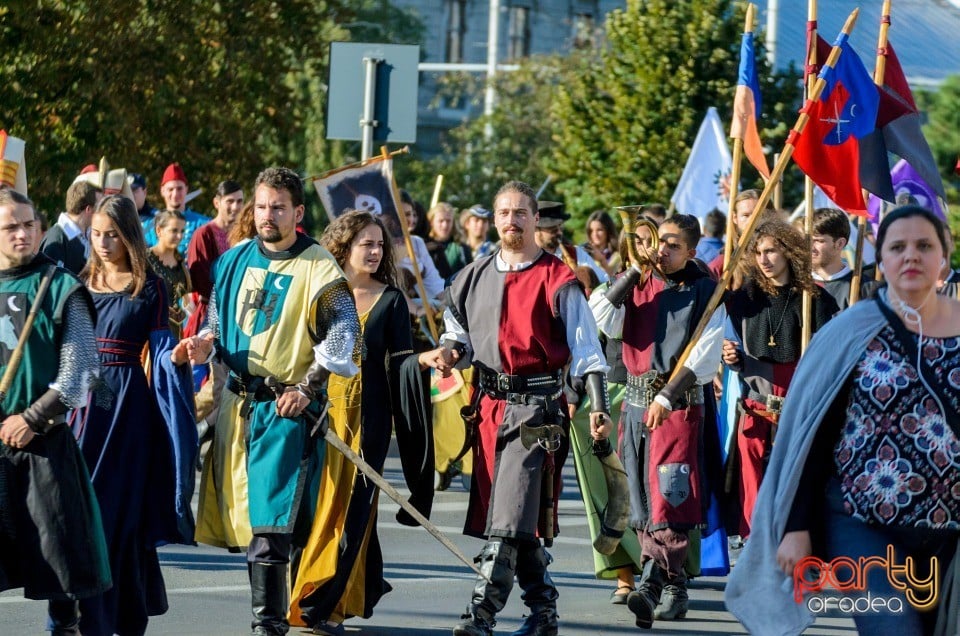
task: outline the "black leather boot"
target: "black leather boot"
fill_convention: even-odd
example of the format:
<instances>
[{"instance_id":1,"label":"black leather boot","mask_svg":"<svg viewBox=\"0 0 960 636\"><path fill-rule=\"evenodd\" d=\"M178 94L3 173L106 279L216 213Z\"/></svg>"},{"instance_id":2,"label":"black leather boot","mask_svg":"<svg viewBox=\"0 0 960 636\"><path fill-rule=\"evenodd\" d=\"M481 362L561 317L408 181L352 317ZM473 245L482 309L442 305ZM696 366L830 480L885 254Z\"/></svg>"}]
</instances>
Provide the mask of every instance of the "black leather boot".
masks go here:
<instances>
[{"instance_id":1,"label":"black leather boot","mask_svg":"<svg viewBox=\"0 0 960 636\"><path fill-rule=\"evenodd\" d=\"M50 627L52 636L79 636L79 605L77 601L71 600L50 600L48 603L48 614L50 623Z\"/></svg>"},{"instance_id":2,"label":"black leather boot","mask_svg":"<svg viewBox=\"0 0 960 636\"><path fill-rule=\"evenodd\" d=\"M655 610L654 617L657 620L676 620L685 618L688 610L687 578L681 569L680 575L676 577L669 577L664 586L660 604Z\"/></svg>"},{"instance_id":3,"label":"black leather boot","mask_svg":"<svg viewBox=\"0 0 960 636\"><path fill-rule=\"evenodd\" d=\"M523 590L522 599L530 609L530 614L525 617L520 627L512 636L558 636L558 615L556 609L556 602L559 595L547 569L553 559L541 544L525 542L520 544L517 565L517 582Z\"/></svg>"},{"instance_id":4,"label":"black leather boot","mask_svg":"<svg viewBox=\"0 0 960 636\"><path fill-rule=\"evenodd\" d=\"M653 559L649 559L644 564L642 576L636 591L630 593L627 600L628 609L636 615L636 626L647 629L652 627L655 610L659 602L666 579L666 572L655 563Z\"/></svg>"},{"instance_id":5,"label":"black leather boot","mask_svg":"<svg viewBox=\"0 0 960 636\"><path fill-rule=\"evenodd\" d=\"M496 613L504 607L512 587L517 564L517 548L503 539L497 538L488 541L481 553L475 560L481 572L488 578L490 582L481 577L477 578L471 602L461 620L453 629L453 636L492 636Z\"/></svg>"},{"instance_id":6,"label":"black leather boot","mask_svg":"<svg viewBox=\"0 0 960 636\"><path fill-rule=\"evenodd\" d=\"M252 611L254 618L251 624L252 634L256 636L282 636L288 632L289 624L286 617L289 606L287 576L288 564L256 563L248 563L252 597Z\"/></svg>"}]
</instances>

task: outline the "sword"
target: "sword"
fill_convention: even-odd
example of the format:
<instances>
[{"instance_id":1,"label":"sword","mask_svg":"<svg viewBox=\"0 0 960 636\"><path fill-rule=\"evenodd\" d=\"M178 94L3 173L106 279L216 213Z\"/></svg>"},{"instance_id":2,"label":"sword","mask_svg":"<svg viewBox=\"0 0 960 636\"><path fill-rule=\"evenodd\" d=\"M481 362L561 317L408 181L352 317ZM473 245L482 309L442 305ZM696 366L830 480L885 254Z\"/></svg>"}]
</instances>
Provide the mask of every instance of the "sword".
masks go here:
<instances>
[{"instance_id":1,"label":"sword","mask_svg":"<svg viewBox=\"0 0 960 636\"><path fill-rule=\"evenodd\" d=\"M311 434L322 431L325 441L335 448L369 479L412 517L436 539L456 557L487 582L492 583L488 576L483 574L473 562L460 551L458 547L414 507L381 475L315 415L305 410L300 414L312 428ZM265 384L279 397L283 392L284 388L275 377L271 376L265 379Z\"/></svg>"}]
</instances>

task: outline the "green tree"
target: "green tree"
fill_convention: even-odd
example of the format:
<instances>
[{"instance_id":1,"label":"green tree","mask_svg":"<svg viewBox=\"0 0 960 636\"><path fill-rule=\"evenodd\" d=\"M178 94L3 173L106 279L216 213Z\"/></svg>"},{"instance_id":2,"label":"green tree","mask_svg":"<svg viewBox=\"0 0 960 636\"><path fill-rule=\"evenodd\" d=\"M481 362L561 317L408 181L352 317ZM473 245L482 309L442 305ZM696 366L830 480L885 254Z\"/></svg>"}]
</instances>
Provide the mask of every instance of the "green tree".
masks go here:
<instances>
[{"instance_id":1,"label":"green tree","mask_svg":"<svg viewBox=\"0 0 960 636\"><path fill-rule=\"evenodd\" d=\"M397 161L399 183L425 200L432 193L437 173L444 175L442 199L464 208L475 203L490 206L495 192L506 180L517 179L527 181L536 188L546 179L548 172L544 165L550 147L552 122L549 116L549 106L557 86L572 72L571 60L556 56L525 59L518 71L498 73L495 77L497 99L492 115L476 117L451 130L445 139L443 156L431 159L401 159ZM484 79L482 75L451 75L443 79L442 98L469 102L477 111L482 108Z\"/></svg>"},{"instance_id":2,"label":"green tree","mask_svg":"<svg viewBox=\"0 0 960 636\"><path fill-rule=\"evenodd\" d=\"M927 121L923 128L923 132L930 146L937 164L941 171L945 186L952 185L954 191L951 199L957 200L957 177L954 171L960 150L960 75L952 75L945 80L936 91L919 92L916 97L921 110L926 111Z\"/></svg>"},{"instance_id":3,"label":"green tree","mask_svg":"<svg viewBox=\"0 0 960 636\"><path fill-rule=\"evenodd\" d=\"M646 201L668 201L679 178L700 122L710 106L716 106L723 120L729 121L739 62L739 43L744 21L744 7L729 0L627 0L626 7L609 13L606 25L608 44L593 60L585 61L572 81L559 86L551 113L557 126L549 166L559 177L558 188L575 211ZM794 121L800 93L797 74L770 75L761 49L757 57L764 100L763 141L777 149ZM757 175L744 162L744 187L749 187Z\"/></svg>"},{"instance_id":4,"label":"green tree","mask_svg":"<svg viewBox=\"0 0 960 636\"><path fill-rule=\"evenodd\" d=\"M410 12L397 10L384 0L287 0L283 2L251 3L238 0L179 0L132 2L108 0L97 3L12 0L0 7L0 84L3 88L4 126L11 134L26 139L30 194L48 214L61 207L66 188L82 166L106 156L111 165L145 173L154 189L167 162L180 161L193 187L203 187L210 193L218 181L232 177L248 185L266 165L281 163L315 174L350 159L350 147L324 140L324 110L330 41L351 39L351 30L339 25L374 25L359 35L371 35L378 23L385 37L410 40L422 37L422 26Z\"/></svg>"},{"instance_id":5,"label":"green tree","mask_svg":"<svg viewBox=\"0 0 960 636\"><path fill-rule=\"evenodd\" d=\"M644 2L631 1L607 18L607 42L596 49L522 60L520 70L496 75L497 102L492 116L472 119L448 132L443 156L435 159L408 159L397 161L400 183L423 198L431 194L436 173L444 174L444 198L463 207L478 202L490 205L493 193L506 179L519 178L538 187L549 174L552 179L544 198L563 198L574 215L567 227L579 232L589 210L632 202L670 199L697 130L708 106L716 106L725 120L729 121L739 59L739 45L744 13L729 0L652 0ZM800 75L792 68L783 73L770 74L761 46L757 53L763 103L761 137L770 148L780 148L796 118L801 96ZM471 100L477 111L482 104L483 76L445 78L447 99ZM795 168L785 176L785 191L796 200L801 196L802 176ZM742 187L754 187L762 183L753 168L744 161Z\"/></svg>"}]
</instances>

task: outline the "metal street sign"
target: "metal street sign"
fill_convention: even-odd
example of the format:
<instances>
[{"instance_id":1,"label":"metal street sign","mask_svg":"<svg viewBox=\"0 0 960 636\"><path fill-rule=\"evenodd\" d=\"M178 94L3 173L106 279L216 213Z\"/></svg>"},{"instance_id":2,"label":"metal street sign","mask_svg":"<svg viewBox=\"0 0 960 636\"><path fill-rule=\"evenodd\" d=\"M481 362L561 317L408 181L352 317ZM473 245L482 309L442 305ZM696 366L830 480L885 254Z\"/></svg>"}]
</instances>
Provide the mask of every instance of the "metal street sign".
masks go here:
<instances>
[{"instance_id":1,"label":"metal street sign","mask_svg":"<svg viewBox=\"0 0 960 636\"><path fill-rule=\"evenodd\" d=\"M416 141L419 71L419 46L369 43L331 42L327 111L327 139L362 140L365 146L374 142L412 143Z\"/></svg>"}]
</instances>

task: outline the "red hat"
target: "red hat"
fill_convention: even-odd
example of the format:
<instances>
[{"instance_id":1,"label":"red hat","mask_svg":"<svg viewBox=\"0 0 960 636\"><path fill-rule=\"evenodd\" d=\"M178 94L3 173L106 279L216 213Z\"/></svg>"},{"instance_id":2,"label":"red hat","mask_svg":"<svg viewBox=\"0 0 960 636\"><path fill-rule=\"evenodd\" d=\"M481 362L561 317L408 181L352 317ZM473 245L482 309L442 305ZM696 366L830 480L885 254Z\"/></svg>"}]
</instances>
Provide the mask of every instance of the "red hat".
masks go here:
<instances>
[{"instance_id":1,"label":"red hat","mask_svg":"<svg viewBox=\"0 0 960 636\"><path fill-rule=\"evenodd\" d=\"M85 166L84 166L80 173L80 174L84 174L96 172L98 171L98 167L94 164L89 164Z\"/></svg>"},{"instance_id":2,"label":"red hat","mask_svg":"<svg viewBox=\"0 0 960 636\"><path fill-rule=\"evenodd\" d=\"M168 182L173 181L180 181L187 185L187 179L184 172L179 163L173 163L168 165L163 174L161 182L161 187Z\"/></svg>"}]
</instances>

